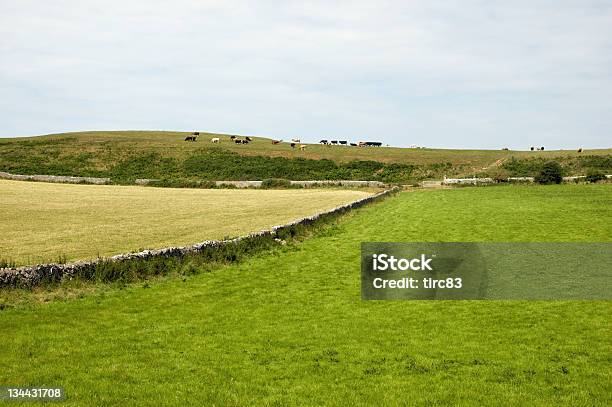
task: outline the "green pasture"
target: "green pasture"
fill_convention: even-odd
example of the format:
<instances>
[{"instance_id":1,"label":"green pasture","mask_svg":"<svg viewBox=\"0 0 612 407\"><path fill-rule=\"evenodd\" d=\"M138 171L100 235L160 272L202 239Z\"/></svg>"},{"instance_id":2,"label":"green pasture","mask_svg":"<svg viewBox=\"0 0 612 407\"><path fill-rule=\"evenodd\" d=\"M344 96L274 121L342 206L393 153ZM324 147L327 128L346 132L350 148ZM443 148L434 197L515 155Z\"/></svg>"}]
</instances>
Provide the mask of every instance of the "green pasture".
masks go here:
<instances>
[{"instance_id":1,"label":"green pasture","mask_svg":"<svg viewBox=\"0 0 612 407\"><path fill-rule=\"evenodd\" d=\"M0 316L0 333L4 339L0 352L0 383L15 386L64 386L67 394L66 405L355 405L608 406L612 401L610 346L612 339L610 301L471 301L375 302L360 300L359 249L362 241L605 242L612 241L612 189L606 185L568 185L564 186L518 186L409 192L355 211L306 240L214 271L178 279L161 279L124 287L95 290L81 299L12 307L6 298Z\"/></svg>"}]
</instances>

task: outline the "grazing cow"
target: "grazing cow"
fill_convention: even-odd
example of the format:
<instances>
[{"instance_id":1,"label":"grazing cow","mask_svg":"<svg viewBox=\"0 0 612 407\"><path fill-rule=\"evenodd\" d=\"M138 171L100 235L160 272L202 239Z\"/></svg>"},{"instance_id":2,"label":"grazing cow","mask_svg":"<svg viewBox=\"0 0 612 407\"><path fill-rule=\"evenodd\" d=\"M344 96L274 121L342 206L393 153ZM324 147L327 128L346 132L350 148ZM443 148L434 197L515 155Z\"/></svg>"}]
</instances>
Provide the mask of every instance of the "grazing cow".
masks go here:
<instances>
[{"instance_id":1,"label":"grazing cow","mask_svg":"<svg viewBox=\"0 0 612 407\"><path fill-rule=\"evenodd\" d=\"M581 148L579 148L577 152L580 153L581 153L583 149Z\"/></svg>"},{"instance_id":2,"label":"grazing cow","mask_svg":"<svg viewBox=\"0 0 612 407\"><path fill-rule=\"evenodd\" d=\"M365 142L361 141L357 144L361 147L378 147L382 146L383 143L381 142Z\"/></svg>"},{"instance_id":3,"label":"grazing cow","mask_svg":"<svg viewBox=\"0 0 612 407\"><path fill-rule=\"evenodd\" d=\"M235 144L242 144L242 140L237 138L234 139Z\"/></svg>"},{"instance_id":4,"label":"grazing cow","mask_svg":"<svg viewBox=\"0 0 612 407\"><path fill-rule=\"evenodd\" d=\"M197 138L197 136L188 136L186 137L185 137L184 141L190 141L195 142Z\"/></svg>"},{"instance_id":5,"label":"grazing cow","mask_svg":"<svg viewBox=\"0 0 612 407\"><path fill-rule=\"evenodd\" d=\"M292 142L296 143L300 143L301 142L300 139L291 139Z\"/></svg>"},{"instance_id":6,"label":"grazing cow","mask_svg":"<svg viewBox=\"0 0 612 407\"><path fill-rule=\"evenodd\" d=\"M328 144L328 140L320 140L320 142L318 143L326 145Z\"/></svg>"},{"instance_id":7,"label":"grazing cow","mask_svg":"<svg viewBox=\"0 0 612 407\"><path fill-rule=\"evenodd\" d=\"M241 140L241 144L248 144L249 142L250 141L246 139L242 139L244 140Z\"/></svg>"},{"instance_id":8,"label":"grazing cow","mask_svg":"<svg viewBox=\"0 0 612 407\"><path fill-rule=\"evenodd\" d=\"M332 139L331 144L334 145L338 144L338 141L337 140L333 140Z\"/></svg>"},{"instance_id":9,"label":"grazing cow","mask_svg":"<svg viewBox=\"0 0 612 407\"><path fill-rule=\"evenodd\" d=\"M220 138L216 137L214 138L212 138L211 141L213 143L218 143L220 142Z\"/></svg>"},{"instance_id":10,"label":"grazing cow","mask_svg":"<svg viewBox=\"0 0 612 407\"><path fill-rule=\"evenodd\" d=\"M238 137L235 136L230 136L230 140L234 140Z\"/></svg>"},{"instance_id":11,"label":"grazing cow","mask_svg":"<svg viewBox=\"0 0 612 407\"><path fill-rule=\"evenodd\" d=\"M290 144L291 148L295 148L296 147L296 143L292 143Z\"/></svg>"},{"instance_id":12,"label":"grazing cow","mask_svg":"<svg viewBox=\"0 0 612 407\"><path fill-rule=\"evenodd\" d=\"M350 143L350 146L357 147L355 146L359 146L355 143Z\"/></svg>"},{"instance_id":13,"label":"grazing cow","mask_svg":"<svg viewBox=\"0 0 612 407\"><path fill-rule=\"evenodd\" d=\"M339 144L342 145L347 145L347 141L345 140L343 141L339 141Z\"/></svg>"},{"instance_id":14,"label":"grazing cow","mask_svg":"<svg viewBox=\"0 0 612 407\"><path fill-rule=\"evenodd\" d=\"M299 146L300 150L300 151L304 151L306 149L306 145L301 145Z\"/></svg>"},{"instance_id":15,"label":"grazing cow","mask_svg":"<svg viewBox=\"0 0 612 407\"><path fill-rule=\"evenodd\" d=\"M251 140L253 139L249 137L245 137L245 140L249 142L253 141Z\"/></svg>"},{"instance_id":16,"label":"grazing cow","mask_svg":"<svg viewBox=\"0 0 612 407\"><path fill-rule=\"evenodd\" d=\"M280 144L282 140L272 140L272 144L275 145Z\"/></svg>"},{"instance_id":17,"label":"grazing cow","mask_svg":"<svg viewBox=\"0 0 612 407\"><path fill-rule=\"evenodd\" d=\"M198 132L194 132L193 135L198 136L199 136L200 133Z\"/></svg>"}]
</instances>

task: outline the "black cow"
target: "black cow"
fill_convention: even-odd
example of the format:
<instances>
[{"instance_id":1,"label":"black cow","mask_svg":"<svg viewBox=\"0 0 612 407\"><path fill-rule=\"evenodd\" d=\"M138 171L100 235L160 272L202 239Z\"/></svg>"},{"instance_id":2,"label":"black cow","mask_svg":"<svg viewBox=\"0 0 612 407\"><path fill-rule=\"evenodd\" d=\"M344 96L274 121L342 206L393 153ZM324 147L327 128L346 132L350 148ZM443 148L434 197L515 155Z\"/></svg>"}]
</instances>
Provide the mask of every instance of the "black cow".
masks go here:
<instances>
[{"instance_id":1,"label":"black cow","mask_svg":"<svg viewBox=\"0 0 612 407\"><path fill-rule=\"evenodd\" d=\"M241 140L241 143L244 144L248 144L249 142L249 140L245 139Z\"/></svg>"},{"instance_id":2,"label":"black cow","mask_svg":"<svg viewBox=\"0 0 612 407\"><path fill-rule=\"evenodd\" d=\"M347 145L347 141L345 140L343 141L339 141L339 144L343 145Z\"/></svg>"},{"instance_id":3,"label":"black cow","mask_svg":"<svg viewBox=\"0 0 612 407\"><path fill-rule=\"evenodd\" d=\"M544 151L545 148L543 146L539 149L542 151Z\"/></svg>"},{"instance_id":4,"label":"black cow","mask_svg":"<svg viewBox=\"0 0 612 407\"><path fill-rule=\"evenodd\" d=\"M185 137L184 141L190 141L195 142L197 138L197 134L196 136L189 136Z\"/></svg>"},{"instance_id":5,"label":"black cow","mask_svg":"<svg viewBox=\"0 0 612 407\"><path fill-rule=\"evenodd\" d=\"M324 145L328 144L328 140L320 140L321 141L318 143L322 144L326 144Z\"/></svg>"},{"instance_id":6,"label":"black cow","mask_svg":"<svg viewBox=\"0 0 612 407\"><path fill-rule=\"evenodd\" d=\"M242 140L240 139L234 138L235 145L236 144L242 144Z\"/></svg>"},{"instance_id":7,"label":"black cow","mask_svg":"<svg viewBox=\"0 0 612 407\"><path fill-rule=\"evenodd\" d=\"M333 140L332 139L331 144L334 145L338 144L338 141L337 140Z\"/></svg>"},{"instance_id":8,"label":"black cow","mask_svg":"<svg viewBox=\"0 0 612 407\"><path fill-rule=\"evenodd\" d=\"M291 148L295 148L296 144L297 143L292 143L290 144Z\"/></svg>"},{"instance_id":9,"label":"black cow","mask_svg":"<svg viewBox=\"0 0 612 407\"><path fill-rule=\"evenodd\" d=\"M236 136L230 136L231 141L232 140L235 140L236 138Z\"/></svg>"},{"instance_id":10,"label":"black cow","mask_svg":"<svg viewBox=\"0 0 612 407\"><path fill-rule=\"evenodd\" d=\"M581 148L579 148L577 152L580 153L581 153L583 149Z\"/></svg>"},{"instance_id":11,"label":"black cow","mask_svg":"<svg viewBox=\"0 0 612 407\"><path fill-rule=\"evenodd\" d=\"M359 146L355 143L350 143L350 146L356 147Z\"/></svg>"},{"instance_id":12,"label":"black cow","mask_svg":"<svg viewBox=\"0 0 612 407\"><path fill-rule=\"evenodd\" d=\"M246 139L246 141L250 142L253 140L249 137L244 138Z\"/></svg>"}]
</instances>

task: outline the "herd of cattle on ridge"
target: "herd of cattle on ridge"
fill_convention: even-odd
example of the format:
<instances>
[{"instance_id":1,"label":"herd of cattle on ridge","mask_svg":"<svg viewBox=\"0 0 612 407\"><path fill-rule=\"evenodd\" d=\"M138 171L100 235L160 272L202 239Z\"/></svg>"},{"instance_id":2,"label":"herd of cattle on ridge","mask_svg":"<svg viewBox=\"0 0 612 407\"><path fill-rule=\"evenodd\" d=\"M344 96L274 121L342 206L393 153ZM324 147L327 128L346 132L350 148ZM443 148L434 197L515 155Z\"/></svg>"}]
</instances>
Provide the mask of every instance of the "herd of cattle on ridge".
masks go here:
<instances>
[{"instance_id":1,"label":"herd of cattle on ridge","mask_svg":"<svg viewBox=\"0 0 612 407\"><path fill-rule=\"evenodd\" d=\"M360 147L380 147L384 144L381 142L376 142L360 141L357 143L350 143L345 140L329 140L323 139L318 143L326 146L337 145ZM252 141L251 137L240 138L236 136L231 136L228 138L236 144L248 144ZM293 148L299 147L301 151L305 150L307 146L301 143L301 139L291 139L290 147ZM193 134L185 137L184 141L190 141L195 142L200 134L199 132L193 132ZM530 151L544 151L545 147L535 147L531 146ZM221 137L214 137L210 139L212 143L221 143ZM284 141L281 139L279 140L271 140L273 145L279 145ZM425 148L414 145L411 145L409 148ZM579 148L576 152L582 153L583 149ZM504 147L502 150L508 151L508 148Z\"/></svg>"},{"instance_id":2,"label":"herd of cattle on ridge","mask_svg":"<svg viewBox=\"0 0 612 407\"><path fill-rule=\"evenodd\" d=\"M320 144L329 146L334 145L339 145L361 147L381 147L383 143L381 142L371 142L361 141L357 143L349 143L345 140L320 140ZM228 138L236 144L248 144L252 141L251 137L240 138L236 136L231 136ZM290 144L291 148L295 148L299 146L299 150L304 151L307 146L301 143L301 139L292 139ZM184 141L188 141L195 142L200 134L199 132L195 132L191 135L185 137ZM221 143L221 137L214 137L210 139L212 143ZM280 144L284 141L282 140L271 140L272 144L276 145Z\"/></svg>"}]
</instances>

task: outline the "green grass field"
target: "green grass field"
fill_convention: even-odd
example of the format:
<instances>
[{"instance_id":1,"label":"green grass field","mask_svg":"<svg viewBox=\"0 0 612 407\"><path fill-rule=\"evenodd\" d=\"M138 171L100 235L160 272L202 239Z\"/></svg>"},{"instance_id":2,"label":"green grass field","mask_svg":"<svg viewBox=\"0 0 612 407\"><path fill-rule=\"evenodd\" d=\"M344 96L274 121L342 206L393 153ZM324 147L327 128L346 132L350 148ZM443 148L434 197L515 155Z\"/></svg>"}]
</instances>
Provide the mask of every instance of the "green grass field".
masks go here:
<instances>
[{"instance_id":1,"label":"green grass field","mask_svg":"<svg viewBox=\"0 0 612 407\"><path fill-rule=\"evenodd\" d=\"M213 190L81 185L59 184L0 180L0 260L12 261L19 265L49 262L57 262L59 258L70 261L107 256L139 250L191 244L203 241L237 236L278 225L368 196L365 191L325 189L291 190Z\"/></svg>"},{"instance_id":2,"label":"green grass field","mask_svg":"<svg viewBox=\"0 0 612 407\"><path fill-rule=\"evenodd\" d=\"M120 183L132 182L136 178L203 179L253 179L276 178L299 179L367 179L391 182L409 182L422 179L440 179L444 176L486 175L511 157L521 160L507 175L532 175L547 158L561 161L568 175L582 175L590 168L612 172L612 149L586 150L579 154L575 151L507 151L491 150L415 149L389 147L365 148L311 144L303 151L292 149L288 143L272 145L270 138L256 137L249 145L236 145L225 135L202 133L196 143L182 141L190 133L150 131L100 131L57 134L26 138L0 138L0 171L28 174L71 175L109 177ZM215 145L209 141L214 137L220 137L221 142Z\"/></svg>"},{"instance_id":3,"label":"green grass field","mask_svg":"<svg viewBox=\"0 0 612 407\"><path fill-rule=\"evenodd\" d=\"M0 313L0 333L5 340L0 348L0 382L12 385L46 385L65 386L68 405L296 405L529 405L606 406L612 404L610 345L612 338L610 301L539 301L367 302L360 300L359 243L366 241L495 241L499 242L612 241L612 189L607 185L567 185L563 186L515 186L408 192L356 211L306 241L253 257L245 262L183 279L165 279L97 292L78 300L58 301L43 305L7 307Z\"/></svg>"}]
</instances>

